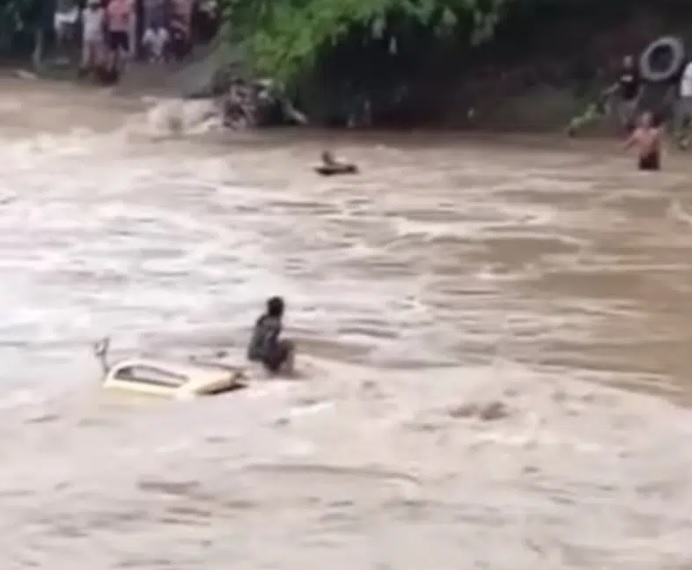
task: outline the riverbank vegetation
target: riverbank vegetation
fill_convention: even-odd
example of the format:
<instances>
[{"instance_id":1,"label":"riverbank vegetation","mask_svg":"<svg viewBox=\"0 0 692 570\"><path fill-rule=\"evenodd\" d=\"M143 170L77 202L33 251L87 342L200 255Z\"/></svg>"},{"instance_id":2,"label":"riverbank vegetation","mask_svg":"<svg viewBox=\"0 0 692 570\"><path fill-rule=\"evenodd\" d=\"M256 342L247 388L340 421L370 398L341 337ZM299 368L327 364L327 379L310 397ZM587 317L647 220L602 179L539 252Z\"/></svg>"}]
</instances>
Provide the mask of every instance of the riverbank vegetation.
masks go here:
<instances>
[{"instance_id":1,"label":"riverbank vegetation","mask_svg":"<svg viewBox=\"0 0 692 570\"><path fill-rule=\"evenodd\" d=\"M244 54L245 66L258 75L279 81L314 124L370 124L394 126L429 124L519 128L556 124L578 110L606 80L623 53L638 51L658 35L677 33L685 37L692 28L689 0L434 0L219 0L230 52ZM0 5L0 55L16 57L42 53L40 41L52 27L53 13L57 0L1 0Z\"/></svg>"},{"instance_id":2,"label":"riverbank vegetation","mask_svg":"<svg viewBox=\"0 0 692 570\"><path fill-rule=\"evenodd\" d=\"M223 14L231 23L235 41L244 41L258 70L287 82L296 81L304 74L348 45L359 45L365 51L383 49L393 58L409 49L422 50L431 43L442 43L462 37L472 46L490 38L502 13L506 0L223 0Z\"/></svg>"},{"instance_id":3,"label":"riverbank vegetation","mask_svg":"<svg viewBox=\"0 0 692 570\"><path fill-rule=\"evenodd\" d=\"M299 98L321 122L367 119L374 109L393 110L406 103L411 79L432 68L456 51L460 45L476 46L491 39L508 0L224 0L223 15L230 25L232 42L242 44L257 72L279 80Z\"/></svg>"},{"instance_id":4,"label":"riverbank vegetation","mask_svg":"<svg viewBox=\"0 0 692 570\"><path fill-rule=\"evenodd\" d=\"M516 100L530 90L541 89L546 98L525 104L541 123L540 111L552 113L551 121L564 119L589 97L624 53L637 51L661 33L674 33L689 28L692 21L686 0L472 0L223 0L224 14L234 44L242 44L256 72L282 81L293 93L302 108L318 123L372 122L383 125L417 124L434 122L467 124L485 117L501 115L510 108L500 102L511 95ZM561 104L553 105L558 90Z\"/></svg>"}]
</instances>

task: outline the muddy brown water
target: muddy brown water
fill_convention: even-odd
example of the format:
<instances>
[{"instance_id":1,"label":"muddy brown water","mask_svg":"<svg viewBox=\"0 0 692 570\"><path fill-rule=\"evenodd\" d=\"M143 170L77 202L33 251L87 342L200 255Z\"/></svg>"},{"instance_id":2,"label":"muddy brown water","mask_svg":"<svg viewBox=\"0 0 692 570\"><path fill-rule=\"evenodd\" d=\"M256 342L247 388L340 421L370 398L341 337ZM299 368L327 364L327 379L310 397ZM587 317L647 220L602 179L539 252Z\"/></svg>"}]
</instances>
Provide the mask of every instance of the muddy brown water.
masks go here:
<instances>
[{"instance_id":1,"label":"muddy brown water","mask_svg":"<svg viewBox=\"0 0 692 570\"><path fill-rule=\"evenodd\" d=\"M691 370L692 204L687 156L669 156L663 174L639 175L615 143L413 134L340 135L308 133L160 136L139 102L57 85L5 81L0 96L0 357L0 458L0 557L4 568L279 569L532 569L538 568L681 569L692 565L692 465ZM303 382L263 382L242 393L194 403L146 402L101 393L89 343L108 333L118 353L198 354L224 347L240 350L265 297L277 292L289 299L288 327L302 347ZM325 143L362 166L360 177L318 178L309 169Z\"/></svg>"}]
</instances>

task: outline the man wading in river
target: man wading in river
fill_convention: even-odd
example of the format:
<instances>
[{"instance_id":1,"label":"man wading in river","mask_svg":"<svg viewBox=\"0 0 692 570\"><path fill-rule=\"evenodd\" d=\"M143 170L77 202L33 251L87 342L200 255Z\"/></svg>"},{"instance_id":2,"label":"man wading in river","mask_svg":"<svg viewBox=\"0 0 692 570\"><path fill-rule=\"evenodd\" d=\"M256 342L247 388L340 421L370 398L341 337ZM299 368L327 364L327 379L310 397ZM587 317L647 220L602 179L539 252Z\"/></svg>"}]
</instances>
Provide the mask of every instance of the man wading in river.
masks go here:
<instances>
[{"instance_id":1,"label":"man wading in river","mask_svg":"<svg viewBox=\"0 0 692 570\"><path fill-rule=\"evenodd\" d=\"M636 148L638 155L638 166L640 170L651 171L655 171L660 170L661 164L661 143L662 137L661 128L655 125L652 113L646 112L641 115L639 126L634 131L625 143L625 149Z\"/></svg>"}]
</instances>

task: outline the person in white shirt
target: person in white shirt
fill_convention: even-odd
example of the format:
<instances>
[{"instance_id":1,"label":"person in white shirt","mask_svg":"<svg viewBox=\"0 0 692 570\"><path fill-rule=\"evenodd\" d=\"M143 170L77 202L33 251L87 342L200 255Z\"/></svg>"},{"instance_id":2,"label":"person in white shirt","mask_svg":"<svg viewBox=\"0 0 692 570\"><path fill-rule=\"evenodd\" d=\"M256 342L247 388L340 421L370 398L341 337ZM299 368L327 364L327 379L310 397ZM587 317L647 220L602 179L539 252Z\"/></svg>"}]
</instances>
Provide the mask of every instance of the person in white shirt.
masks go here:
<instances>
[{"instance_id":1,"label":"person in white shirt","mask_svg":"<svg viewBox=\"0 0 692 570\"><path fill-rule=\"evenodd\" d=\"M80 71L84 73L95 70L99 66L103 50L104 30L105 14L100 4L100 0L89 0L87 6L82 12L82 63Z\"/></svg>"},{"instance_id":2,"label":"person in white shirt","mask_svg":"<svg viewBox=\"0 0 692 570\"><path fill-rule=\"evenodd\" d=\"M166 58L167 50L170 38L167 30L163 25L159 25L155 28L148 28L145 33L142 42L147 50L149 57L149 61L154 62L163 62Z\"/></svg>"},{"instance_id":3,"label":"person in white shirt","mask_svg":"<svg viewBox=\"0 0 692 570\"><path fill-rule=\"evenodd\" d=\"M57 0L54 15L54 28L58 44L63 46L68 44L71 40L76 39L74 32L76 30L79 19L80 13L79 7L66 2L63 0Z\"/></svg>"},{"instance_id":4,"label":"person in white shirt","mask_svg":"<svg viewBox=\"0 0 692 570\"><path fill-rule=\"evenodd\" d=\"M684 69L679 84L678 99L675 106L675 131L677 140L680 147L685 148L689 147L690 133L690 122L692 119L692 62L688 62Z\"/></svg>"}]
</instances>

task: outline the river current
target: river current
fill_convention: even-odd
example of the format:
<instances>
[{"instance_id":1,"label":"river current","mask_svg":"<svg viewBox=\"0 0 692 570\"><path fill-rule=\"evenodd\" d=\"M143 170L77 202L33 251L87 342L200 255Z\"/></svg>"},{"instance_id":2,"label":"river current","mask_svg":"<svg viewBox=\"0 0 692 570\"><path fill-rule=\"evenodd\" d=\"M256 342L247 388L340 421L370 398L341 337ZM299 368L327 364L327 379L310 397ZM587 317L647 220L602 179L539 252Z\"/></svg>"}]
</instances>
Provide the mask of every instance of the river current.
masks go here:
<instances>
[{"instance_id":1,"label":"river current","mask_svg":"<svg viewBox=\"0 0 692 570\"><path fill-rule=\"evenodd\" d=\"M411 134L335 134L291 132L167 136L155 111L145 112L142 103L73 87L6 80L0 92L0 405L0 558L3 570L26 568L226 570L252 569L501 570L572 569L681 570L692 566L692 379L692 207L689 158L670 156L661 175L639 174L613 142ZM301 381L265 381L230 396L185 403L137 401L101 392L91 342L110 334L116 354L203 354L223 348L241 350L267 295L283 294L288 302L287 329L300 345ZM321 179L310 168L325 145L361 165L361 176Z\"/></svg>"}]
</instances>

